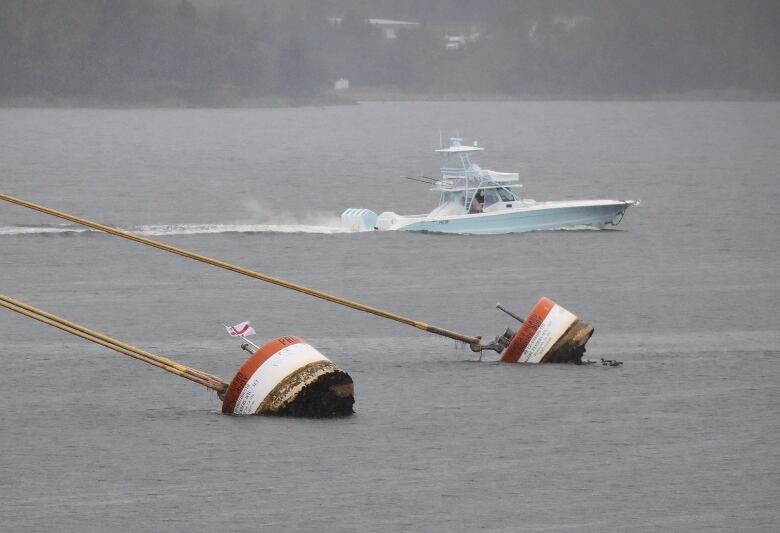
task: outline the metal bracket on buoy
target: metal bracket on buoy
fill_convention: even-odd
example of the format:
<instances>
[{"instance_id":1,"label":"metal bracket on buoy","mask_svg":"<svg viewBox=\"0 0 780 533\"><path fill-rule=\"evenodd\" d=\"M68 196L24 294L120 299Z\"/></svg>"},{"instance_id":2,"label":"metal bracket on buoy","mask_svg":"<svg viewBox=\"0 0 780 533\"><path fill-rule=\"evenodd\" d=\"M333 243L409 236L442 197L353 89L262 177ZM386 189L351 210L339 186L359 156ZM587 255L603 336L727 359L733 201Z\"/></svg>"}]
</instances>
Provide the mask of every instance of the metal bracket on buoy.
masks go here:
<instances>
[{"instance_id":1,"label":"metal bracket on buoy","mask_svg":"<svg viewBox=\"0 0 780 533\"><path fill-rule=\"evenodd\" d=\"M241 349L251 354L255 353L254 352L250 347L249 342L245 342L240 345Z\"/></svg>"}]
</instances>

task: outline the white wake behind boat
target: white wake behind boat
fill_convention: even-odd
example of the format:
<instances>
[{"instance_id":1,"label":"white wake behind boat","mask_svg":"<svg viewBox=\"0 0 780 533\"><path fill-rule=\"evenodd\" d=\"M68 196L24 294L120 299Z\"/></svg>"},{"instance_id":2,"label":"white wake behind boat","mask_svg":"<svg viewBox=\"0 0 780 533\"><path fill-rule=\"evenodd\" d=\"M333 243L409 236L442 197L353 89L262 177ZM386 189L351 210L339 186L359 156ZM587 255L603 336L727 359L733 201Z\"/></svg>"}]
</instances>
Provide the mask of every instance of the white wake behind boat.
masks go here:
<instances>
[{"instance_id":1,"label":"white wake behind boat","mask_svg":"<svg viewBox=\"0 0 780 533\"><path fill-rule=\"evenodd\" d=\"M523 197L520 192L519 174L492 171L481 168L471 160L473 154L483 151L484 147L462 145L462 138L452 137L450 147L435 150L442 157L441 178L433 178L422 176L409 178L432 185L431 190L439 193L439 204L429 214L415 215L401 215L391 212L384 212L379 215L368 209L351 208L344 211L341 216L342 224L353 231L386 230L468 234L496 234L557 229L602 228L619 224L629 206L638 205L639 201L602 199L590 200L536 201Z\"/></svg>"}]
</instances>

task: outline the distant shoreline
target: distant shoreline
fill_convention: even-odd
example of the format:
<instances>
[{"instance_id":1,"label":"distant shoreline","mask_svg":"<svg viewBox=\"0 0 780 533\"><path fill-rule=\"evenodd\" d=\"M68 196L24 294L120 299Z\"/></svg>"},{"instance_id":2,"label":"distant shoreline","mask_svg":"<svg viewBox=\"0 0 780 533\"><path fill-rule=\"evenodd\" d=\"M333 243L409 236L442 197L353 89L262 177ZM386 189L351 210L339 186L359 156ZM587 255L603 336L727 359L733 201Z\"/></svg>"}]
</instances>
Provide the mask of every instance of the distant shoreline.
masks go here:
<instances>
[{"instance_id":1,"label":"distant shoreline","mask_svg":"<svg viewBox=\"0 0 780 533\"><path fill-rule=\"evenodd\" d=\"M295 97L271 96L239 98L227 98L208 96L189 98L166 97L162 98L130 98L122 100L118 99L91 97L44 97L36 96L0 98L0 108L74 108L97 109L232 109L315 107L347 105L356 105L358 101L333 94L324 94L315 96Z\"/></svg>"},{"instance_id":2,"label":"distant shoreline","mask_svg":"<svg viewBox=\"0 0 780 533\"><path fill-rule=\"evenodd\" d=\"M184 98L166 97L157 99L151 98L129 98L124 100L93 97L69 97L33 96L0 98L0 108L55 108L128 109L233 109L317 107L356 105L362 102L542 102L578 102L769 102L780 101L780 93L756 93L744 90L706 90L660 93L648 96L631 96L621 95L607 96L585 95L518 95L487 93L462 93L438 94L411 92L388 88L359 88L336 92L331 91L316 95L299 97L269 96L238 98L227 98L207 95L202 97Z\"/></svg>"},{"instance_id":3,"label":"distant shoreline","mask_svg":"<svg viewBox=\"0 0 780 533\"><path fill-rule=\"evenodd\" d=\"M541 102L561 102L565 101L580 102L632 102L679 101L683 102L706 101L765 102L780 101L780 93L756 93L744 90L699 90L683 92L664 92L646 95L521 95L486 93L467 93L437 94L417 93L386 89L361 89L345 91L347 95L360 102L403 101L438 102L472 101Z\"/></svg>"}]
</instances>

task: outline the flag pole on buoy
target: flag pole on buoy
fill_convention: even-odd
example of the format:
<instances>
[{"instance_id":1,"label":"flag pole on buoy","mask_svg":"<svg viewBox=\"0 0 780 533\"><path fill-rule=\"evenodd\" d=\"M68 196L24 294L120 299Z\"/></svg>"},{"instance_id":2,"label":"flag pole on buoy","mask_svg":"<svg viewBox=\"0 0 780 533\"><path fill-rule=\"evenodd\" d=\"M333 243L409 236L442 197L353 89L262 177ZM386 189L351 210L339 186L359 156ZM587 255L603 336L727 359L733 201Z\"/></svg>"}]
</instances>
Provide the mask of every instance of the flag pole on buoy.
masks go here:
<instances>
[{"instance_id":1,"label":"flag pole on buoy","mask_svg":"<svg viewBox=\"0 0 780 533\"><path fill-rule=\"evenodd\" d=\"M255 350L261 348L245 337L256 333L249 321L247 321L240 323L233 326L229 326L224 323L222 324L231 337L240 337L247 344L255 348Z\"/></svg>"}]
</instances>

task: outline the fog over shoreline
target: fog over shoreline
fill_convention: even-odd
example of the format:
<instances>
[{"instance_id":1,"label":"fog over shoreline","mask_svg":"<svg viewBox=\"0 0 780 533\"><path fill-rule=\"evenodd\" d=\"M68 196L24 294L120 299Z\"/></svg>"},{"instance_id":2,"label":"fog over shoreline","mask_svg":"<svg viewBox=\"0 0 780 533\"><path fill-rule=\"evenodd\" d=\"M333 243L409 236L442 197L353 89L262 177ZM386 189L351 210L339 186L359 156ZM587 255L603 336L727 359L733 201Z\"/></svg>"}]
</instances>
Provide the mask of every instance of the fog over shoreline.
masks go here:
<instances>
[{"instance_id":1,"label":"fog over shoreline","mask_svg":"<svg viewBox=\"0 0 780 533\"><path fill-rule=\"evenodd\" d=\"M363 99L631 99L776 99L780 93L780 3L770 0L662 0L651 2L636 0L489 0L478 3L455 0L400 1L314 0L209 1L181 0L7 0L0 5L0 105L137 106L263 106L349 103ZM333 89L338 79L349 87Z\"/></svg>"}]
</instances>

